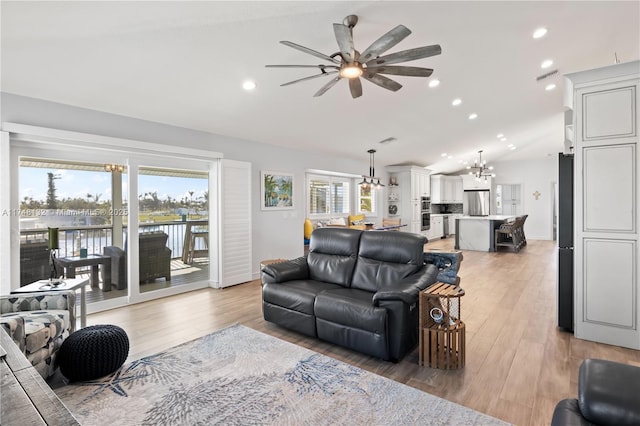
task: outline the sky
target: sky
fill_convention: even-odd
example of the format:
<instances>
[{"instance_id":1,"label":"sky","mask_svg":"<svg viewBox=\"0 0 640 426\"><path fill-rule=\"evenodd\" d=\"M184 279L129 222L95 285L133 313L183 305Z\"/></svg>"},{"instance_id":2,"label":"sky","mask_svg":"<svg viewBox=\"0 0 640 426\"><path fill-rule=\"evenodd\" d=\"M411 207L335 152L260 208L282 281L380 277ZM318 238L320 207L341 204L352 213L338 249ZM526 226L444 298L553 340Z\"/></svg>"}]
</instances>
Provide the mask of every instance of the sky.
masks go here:
<instances>
[{"instance_id":1,"label":"sky","mask_svg":"<svg viewBox=\"0 0 640 426\"><path fill-rule=\"evenodd\" d=\"M48 185L47 173L52 172L60 178L55 180L56 193L57 199L72 198L87 198L87 194L101 194L100 200L105 201L111 199L111 175L107 172L83 171L64 169L55 169L20 167L20 175L19 200L23 200L25 196L30 197L36 200L45 201ZM159 199L166 200L168 195L173 199L190 198L188 192L194 190L193 199L195 200L204 195L208 188L207 180L201 179L161 176L139 175L139 193L157 192ZM128 174L123 174L123 194L127 191Z\"/></svg>"}]
</instances>

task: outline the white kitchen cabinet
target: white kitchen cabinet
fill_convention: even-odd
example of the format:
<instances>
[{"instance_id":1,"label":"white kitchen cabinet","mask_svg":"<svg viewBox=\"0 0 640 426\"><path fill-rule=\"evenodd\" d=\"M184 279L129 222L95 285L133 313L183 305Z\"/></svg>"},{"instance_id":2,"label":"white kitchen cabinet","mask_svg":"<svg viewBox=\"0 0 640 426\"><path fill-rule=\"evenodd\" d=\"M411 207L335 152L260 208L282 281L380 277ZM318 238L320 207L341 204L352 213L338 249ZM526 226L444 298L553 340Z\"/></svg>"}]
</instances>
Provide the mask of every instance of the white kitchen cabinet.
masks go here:
<instances>
[{"instance_id":1,"label":"white kitchen cabinet","mask_svg":"<svg viewBox=\"0 0 640 426\"><path fill-rule=\"evenodd\" d=\"M388 206L395 205L397 209L394 217L400 217L402 224L410 225L401 229L406 232L410 232L422 234L421 227L421 197L430 195L430 187L429 170L416 166L388 166L386 169L390 176L395 177L398 184L393 190L399 196L397 201L388 201Z\"/></svg>"},{"instance_id":2,"label":"white kitchen cabinet","mask_svg":"<svg viewBox=\"0 0 640 426\"><path fill-rule=\"evenodd\" d=\"M640 92L640 60L567 75L567 85L572 96L575 162L574 175L575 188L574 197L574 286L575 294L574 331L578 338L640 350L640 289L638 285L638 266L640 262L639 214L640 180L640 157L638 151L638 133Z\"/></svg>"},{"instance_id":3,"label":"white kitchen cabinet","mask_svg":"<svg viewBox=\"0 0 640 426\"><path fill-rule=\"evenodd\" d=\"M444 184L444 175L431 175L431 204L441 204L445 203Z\"/></svg>"},{"instance_id":4,"label":"white kitchen cabinet","mask_svg":"<svg viewBox=\"0 0 640 426\"><path fill-rule=\"evenodd\" d=\"M434 204L447 204L462 203L463 187L462 178L458 176L432 175L431 177L431 202Z\"/></svg>"},{"instance_id":5,"label":"white kitchen cabinet","mask_svg":"<svg viewBox=\"0 0 640 426\"><path fill-rule=\"evenodd\" d=\"M461 177L457 176L458 177L452 177L453 185L453 196L452 203L457 204L462 204L463 202L463 181Z\"/></svg>"},{"instance_id":6,"label":"white kitchen cabinet","mask_svg":"<svg viewBox=\"0 0 640 426\"><path fill-rule=\"evenodd\" d=\"M431 215L430 228L427 233L427 237L429 241L434 241L439 239L444 236L444 219L443 215Z\"/></svg>"}]
</instances>

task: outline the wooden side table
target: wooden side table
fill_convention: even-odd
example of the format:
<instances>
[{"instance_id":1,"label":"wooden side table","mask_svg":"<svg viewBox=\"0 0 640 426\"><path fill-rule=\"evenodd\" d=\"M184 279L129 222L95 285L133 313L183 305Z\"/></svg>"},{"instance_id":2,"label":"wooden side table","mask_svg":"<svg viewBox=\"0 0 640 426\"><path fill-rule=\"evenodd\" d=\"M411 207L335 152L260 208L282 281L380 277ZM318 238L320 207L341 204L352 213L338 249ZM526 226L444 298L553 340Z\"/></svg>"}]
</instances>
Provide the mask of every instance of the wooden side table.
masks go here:
<instances>
[{"instance_id":1,"label":"wooden side table","mask_svg":"<svg viewBox=\"0 0 640 426\"><path fill-rule=\"evenodd\" d=\"M465 359L465 324L461 320L460 298L465 294L463 289L455 285L438 282L420 293L419 304L419 365L428 366L432 368L449 369L455 369L464 367Z\"/></svg>"}]
</instances>

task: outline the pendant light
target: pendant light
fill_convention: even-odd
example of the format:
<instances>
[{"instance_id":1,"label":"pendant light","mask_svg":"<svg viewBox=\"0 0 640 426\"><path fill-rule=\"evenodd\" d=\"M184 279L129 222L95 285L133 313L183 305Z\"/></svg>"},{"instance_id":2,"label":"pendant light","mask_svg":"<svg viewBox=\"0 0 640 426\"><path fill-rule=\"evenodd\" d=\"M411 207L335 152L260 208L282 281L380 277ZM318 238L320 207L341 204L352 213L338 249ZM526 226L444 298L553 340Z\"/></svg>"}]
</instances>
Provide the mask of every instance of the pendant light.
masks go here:
<instances>
[{"instance_id":1,"label":"pendant light","mask_svg":"<svg viewBox=\"0 0 640 426\"><path fill-rule=\"evenodd\" d=\"M370 156L370 160L369 175L362 175L363 179L359 184L361 186L365 187L365 188L370 186L379 189L385 186L381 183L380 178L376 177L375 176L374 159L374 155L377 150L371 149L367 151Z\"/></svg>"},{"instance_id":2,"label":"pendant light","mask_svg":"<svg viewBox=\"0 0 640 426\"><path fill-rule=\"evenodd\" d=\"M490 171L493 170L493 166L487 166L485 161L482 160L482 156L483 150L478 151L479 156L477 161L475 161L473 166L467 166L466 168L470 170L469 174L475 176L476 181L480 181L484 176L484 181L487 182L487 178L497 176Z\"/></svg>"}]
</instances>

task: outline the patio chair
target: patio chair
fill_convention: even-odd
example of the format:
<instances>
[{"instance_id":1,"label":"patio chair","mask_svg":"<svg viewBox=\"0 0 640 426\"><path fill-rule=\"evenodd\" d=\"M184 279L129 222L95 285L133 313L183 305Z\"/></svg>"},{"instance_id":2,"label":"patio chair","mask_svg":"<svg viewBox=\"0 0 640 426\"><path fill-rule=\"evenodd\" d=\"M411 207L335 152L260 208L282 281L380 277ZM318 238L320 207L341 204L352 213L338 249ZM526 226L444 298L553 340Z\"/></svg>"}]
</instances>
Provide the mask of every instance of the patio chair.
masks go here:
<instances>
[{"instance_id":1,"label":"patio chair","mask_svg":"<svg viewBox=\"0 0 640 426\"><path fill-rule=\"evenodd\" d=\"M47 240L39 240L35 241L21 241L20 246L20 285L23 286L39 280L49 278L50 274L50 269L49 260L50 252Z\"/></svg>"},{"instance_id":2,"label":"patio chair","mask_svg":"<svg viewBox=\"0 0 640 426\"><path fill-rule=\"evenodd\" d=\"M161 231L156 232L148 232L139 234L139 278L141 283L149 282L159 278L163 278L167 281L171 281L171 250L165 245L169 235ZM126 241L124 250L116 246L108 246L103 248L103 254L111 257L111 280L116 289L121 290L126 288L127 282Z\"/></svg>"}]
</instances>

